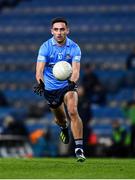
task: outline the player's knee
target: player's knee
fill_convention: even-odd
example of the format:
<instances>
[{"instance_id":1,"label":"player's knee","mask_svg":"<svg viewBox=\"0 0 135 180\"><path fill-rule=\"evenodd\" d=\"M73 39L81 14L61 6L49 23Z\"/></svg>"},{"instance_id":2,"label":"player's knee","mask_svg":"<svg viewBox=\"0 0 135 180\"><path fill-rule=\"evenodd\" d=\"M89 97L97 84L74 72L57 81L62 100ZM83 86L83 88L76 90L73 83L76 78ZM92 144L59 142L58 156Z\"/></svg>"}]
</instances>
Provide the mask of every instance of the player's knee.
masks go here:
<instances>
[{"instance_id":1,"label":"player's knee","mask_svg":"<svg viewBox=\"0 0 135 180\"><path fill-rule=\"evenodd\" d=\"M78 116L78 114L77 107L71 107L68 109L68 113L71 119L77 116Z\"/></svg>"}]
</instances>

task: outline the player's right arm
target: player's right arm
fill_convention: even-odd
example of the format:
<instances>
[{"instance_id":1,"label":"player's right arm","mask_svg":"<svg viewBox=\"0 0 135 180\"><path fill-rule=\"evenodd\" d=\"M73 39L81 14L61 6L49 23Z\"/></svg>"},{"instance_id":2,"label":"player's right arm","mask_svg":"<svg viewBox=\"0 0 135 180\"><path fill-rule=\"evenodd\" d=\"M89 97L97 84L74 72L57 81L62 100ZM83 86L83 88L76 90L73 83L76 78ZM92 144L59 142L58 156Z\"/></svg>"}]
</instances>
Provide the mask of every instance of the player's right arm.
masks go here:
<instances>
[{"instance_id":1,"label":"player's right arm","mask_svg":"<svg viewBox=\"0 0 135 180\"><path fill-rule=\"evenodd\" d=\"M43 75L45 67L46 61L47 63L48 48L45 42L40 48L39 51L37 59L36 70L36 79L39 84L40 82L40 78L44 83L44 76Z\"/></svg>"},{"instance_id":2,"label":"player's right arm","mask_svg":"<svg viewBox=\"0 0 135 180\"><path fill-rule=\"evenodd\" d=\"M37 61L36 68L36 79L38 83L40 83L40 79L44 82L43 72L45 67L46 62L41 62Z\"/></svg>"}]
</instances>

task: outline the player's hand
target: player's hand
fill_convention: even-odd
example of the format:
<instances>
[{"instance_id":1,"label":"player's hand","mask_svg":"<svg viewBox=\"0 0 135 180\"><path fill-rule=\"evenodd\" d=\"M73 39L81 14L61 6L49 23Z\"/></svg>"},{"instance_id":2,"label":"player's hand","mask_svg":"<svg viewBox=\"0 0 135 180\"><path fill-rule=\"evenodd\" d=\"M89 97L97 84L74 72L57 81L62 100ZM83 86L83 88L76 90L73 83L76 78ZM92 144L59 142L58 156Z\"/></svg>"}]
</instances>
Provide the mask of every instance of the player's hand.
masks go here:
<instances>
[{"instance_id":1,"label":"player's hand","mask_svg":"<svg viewBox=\"0 0 135 180\"><path fill-rule=\"evenodd\" d=\"M77 85L74 81L68 80L68 86L69 90L75 90L77 87Z\"/></svg>"},{"instance_id":2,"label":"player's hand","mask_svg":"<svg viewBox=\"0 0 135 180\"><path fill-rule=\"evenodd\" d=\"M34 93L36 93L36 94L41 96L44 95L45 86L43 81L40 79L40 83L34 87Z\"/></svg>"}]
</instances>

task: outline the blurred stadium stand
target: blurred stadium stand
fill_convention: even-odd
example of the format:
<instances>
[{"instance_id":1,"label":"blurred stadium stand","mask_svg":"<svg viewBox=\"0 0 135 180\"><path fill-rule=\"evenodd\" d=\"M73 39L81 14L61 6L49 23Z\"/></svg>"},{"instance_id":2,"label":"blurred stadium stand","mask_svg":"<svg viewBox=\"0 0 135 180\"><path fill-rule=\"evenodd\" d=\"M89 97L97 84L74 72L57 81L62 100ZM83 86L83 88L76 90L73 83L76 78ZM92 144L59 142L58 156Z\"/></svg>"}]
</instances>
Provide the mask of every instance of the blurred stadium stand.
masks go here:
<instances>
[{"instance_id":1,"label":"blurred stadium stand","mask_svg":"<svg viewBox=\"0 0 135 180\"><path fill-rule=\"evenodd\" d=\"M23 110L26 117L28 114L29 106L35 103L44 102L44 100L33 93L32 89L35 82L35 64L39 46L50 37L49 27L50 21L52 18L60 16L66 17L70 22L71 32L70 37L79 44L82 50L82 64L88 62L95 68L95 72L107 90L107 103L105 107L92 108L93 116L94 120L96 117L96 126L92 125L93 129L101 135L104 135L105 131L107 135L111 135L111 120L115 118L124 119L124 115L120 109L120 105L124 102L134 99L135 86L134 77L130 70L126 70L126 63L127 57L131 52L135 45L135 0L101 0L79 0L81 1L73 0L65 1L59 0L55 1L45 0L22 0L18 1L12 0L0 0L0 70L0 90L4 92L11 108L21 115ZM0 118L2 118L4 113L10 114L8 107L7 110L0 108L1 113ZM107 123L103 124L99 121L107 118ZM19 107L21 111L18 110Z\"/></svg>"}]
</instances>

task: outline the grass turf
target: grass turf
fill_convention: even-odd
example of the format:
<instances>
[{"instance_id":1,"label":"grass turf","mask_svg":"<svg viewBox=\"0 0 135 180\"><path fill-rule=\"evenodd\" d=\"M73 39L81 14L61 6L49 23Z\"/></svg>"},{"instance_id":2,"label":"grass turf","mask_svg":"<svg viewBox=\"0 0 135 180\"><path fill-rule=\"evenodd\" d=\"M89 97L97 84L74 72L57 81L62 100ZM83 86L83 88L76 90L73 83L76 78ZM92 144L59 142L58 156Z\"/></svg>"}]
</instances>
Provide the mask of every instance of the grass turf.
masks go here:
<instances>
[{"instance_id":1,"label":"grass turf","mask_svg":"<svg viewBox=\"0 0 135 180\"><path fill-rule=\"evenodd\" d=\"M70 158L43 158L21 159L9 159L5 158L7 159L0 159L0 178L3 179L5 178L9 179L41 179L39 178L46 179L63 179L67 178L72 179L104 179L120 179L118 178L125 179L131 179L135 178L135 160L133 159L87 159L84 163L80 163L76 162L76 159Z\"/></svg>"}]
</instances>

